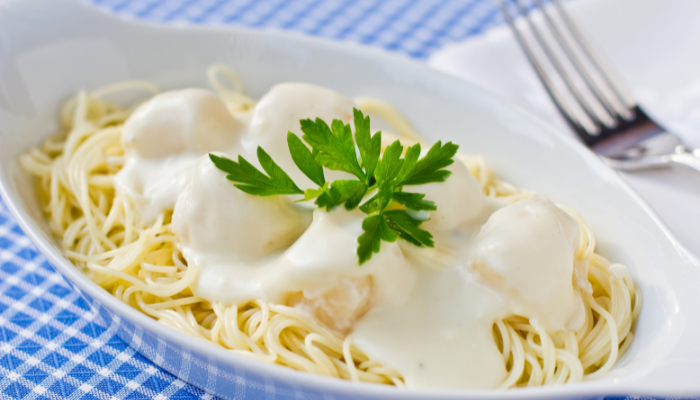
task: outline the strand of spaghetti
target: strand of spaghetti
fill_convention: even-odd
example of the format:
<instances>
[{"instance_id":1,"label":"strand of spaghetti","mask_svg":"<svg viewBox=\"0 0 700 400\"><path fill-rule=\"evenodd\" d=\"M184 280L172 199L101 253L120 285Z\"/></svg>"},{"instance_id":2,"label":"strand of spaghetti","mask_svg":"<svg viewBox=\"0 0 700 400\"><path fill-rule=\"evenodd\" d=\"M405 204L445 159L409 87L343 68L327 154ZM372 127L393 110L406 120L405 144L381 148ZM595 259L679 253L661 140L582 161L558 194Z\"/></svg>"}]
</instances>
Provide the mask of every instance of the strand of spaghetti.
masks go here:
<instances>
[{"instance_id":1,"label":"strand of spaghetti","mask_svg":"<svg viewBox=\"0 0 700 400\"><path fill-rule=\"evenodd\" d=\"M171 274L177 272L177 266L168 266L154 265L149 263L143 262L141 263L140 264L140 268L147 271L152 272L158 273Z\"/></svg>"},{"instance_id":2,"label":"strand of spaghetti","mask_svg":"<svg viewBox=\"0 0 700 400\"><path fill-rule=\"evenodd\" d=\"M274 350L265 345L264 339L262 343L258 343L251 340L249 336L245 335L243 337L246 342L247 346L255 353L262 356L266 356L273 359L274 362L280 357Z\"/></svg>"},{"instance_id":3,"label":"strand of spaghetti","mask_svg":"<svg viewBox=\"0 0 700 400\"><path fill-rule=\"evenodd\" d=\"M233 348L245 350L249 350L251 348L243 337L243 333L240 331L238 323L238 308L234 305L225 308L224 315L224 331L228 337L236 345L230 346ZM224 307L221 303L216 303L217 307L213 310L219 310ZM219 311L216 315L221 315Z\"/></svg>"},{"instance_id":4,"label":"strand of spaghetti","mask_svg":"<svg viewBox=\"0 0 700 400\"><path fill-rule=\"evenodd\" d=\"M556 349L550 337L537 320L530 320L531 324L538 334L540 339L543 363L543 369L545 372L545 383L550 380L551 380L554 375L556 364Z\"/></svg>"},{"instance_id":5,"label":"strand of spaghetti","mask_svg":"<svg viewBox=\"0 0 700 400\"><path fill-rule=\"evenodd\" d=\"M100 266L90 262L86 265L91 270L114 276L131 283L135 286L137 286L144 291L160 297L168 297L180 292L192 282L196 275L196 268L193 266L189 269L194 272L188 277L190 279L183 279L168 289L158 289L150 287L143 282L137 279L131 275L117 270L114 270Z\"/></svg>"},{"instance_id":6,"label":"strand of spaghetti","mask_svg":"<svg viewBox=\"0 0 700 400\"><path fill-rule=\"evenodd\" d=\"M326 336L314 332L313 334L315 335L313 341L322 347L323 351L330 356L340 359L343 355L343 351L342 346L337 346L337 342L333 340Z\"/></svg>"},{"instance_id":7,"label":"strand of spaghetti","mask_svg":"<svg viewBox=\"0 0 700 400\"><path fill-rule=\"evenodd\" d=\"M541 343L539 344L535 343L535 339L539 337L540 332L539 332L533 327L532 331L527 332L526 341L529 348L532 349L534 354L539 358L546 359L546 344L543 339L540 338Z\"/></svg>"},{"instance_id":8,"label":"strand of spaghetti","mask_svg":"<svg viewBox=\"0 0 700 400\"><path fill-rule=\"evenodd\" d=\"M118 220L120 214L122 210L122 205L120 199L117 197L113 198L110 210L104 222L102 230L104 234L108 234L114 228Z\"/></svg>"},{"instance_id":9,"label":"strand of spaghetti","mask_svg":"<svg viewBox=\"0 0 700 400\"><path fill-rule=\"evenodd\" d=\"M312 344L315 341L320 341L324 338L316 333L308 333L304 339L305 349L308 356L314 361L317 366L319 366L324 375L336 377L339 377L336 369L325 353Z\"/></svg>"},{"instance_id":10,"label":"strand of spaghetti","mask_svg":"<svg viewBox=\"0 0 700 400\"><path fill-rule=\"evenodd\" d=\"M100 218L100 214L92 205L88 192L87 175L85 166L89 160L85 154L93 151L93 147L99 145L106 135L109 140L109 135L118 135L119 129L110 128L99 131L98 133L87 138L83 144L76 149L75 155L69 163L69 168L74 172L69 174L71 186L74 192L78 192L78 200L82 209L92 211L84 213L89 230L93 238L94 243L101 249L103 244L112 249L116 249L117 246L98 228L95 216L96 214L99 220L104 220L104 217Z\"/></svg>"},{"instance_id":11,"label":"strand of spaghetti","mask_svg":"<svg viewBox=\"0 0 700 400\"><path fill-rule=\"evenodd\" d=\"M564 334L566 337L565 344L565 348L568 354L573 356L575 362L568 363L570 372L570 377L568 382L579 382L583 380L584 372L583 367L578 356L579 354L578 343L576 335L574 331L570 331Z\"/></svg>"},{"instance_id":12,"label":"strand of spaghetti","mask_svg":"<svg viewBox=\"0 0 700 400\"><path fill-rule=\"evenodd\" d=\"M502 319L498 319L495 323L498 329L501 339L502 350L502 354L504 358L504 362L507 364L510 356L511 350L511 343L506 326Z\"/></svg>"},{"instance_id":13,"label":"strand of spaghetti","mask_svg":"<svg viewBox=\"0 0 700 400\"><path fill-rule=\"evenodd\" d=\"M75 149L84 138L95 130L91 123L90 124L87 118L87 111L88 107L87 100L87 95L84 90L80 90L77 95L76 100L76 104L72 113L69 117L71 129L67 137L63 153L65 157L64 160L71 158Z\"/></svg>"},{"instance_id":14,"label":"strand of spaghetti","mask_svg":"<svg viewBox=\"0 0 700 400\"><path fill-rule=\"evenodd\" d=\"M139 263L146 255L143 249L151 248L162 244L166 242L172 242L172 239L165 237L156 237L160 232L164 217L161 213L152 227L141 232L137 240L129 245L125 246L126 252L115 251L111 260L107 265L108 268L115 270L123 270Z\"/></svg>"},{"instance_id":15,"label":"strand of spaghetti","mask_svg":"<svg viewBox=\"0 0 700 400\"><path fill-rule=\"evenodd\" d=\"M294 325L296 321L290 319L278 318L277 314L271 319L269 328L264 337L265 339L265 344L277 354L281 362L294 368L320 374L321 372L316 364L305 357L287 350L279 341L279 337L282 330L286 328Z\"/></svg>"},{"instance_id":16,"label":"strand of spaghetti","mask_svg":"<svg viewBox=\"0 0 700 400\"><path fill-rule=\"evenodd\" d=\"M117 93L132 90L142 90L148 92L152 95L155 95L161 92L160 88L156 85L150 82L146 81L133 80L114 84L102 87L91 92L90 95L95 98L99 99L106 96Z\"/></svg>"},{"instance_id":17,"label":"strand of spaghetti","mask_svg":"<svg viewBox=\"0 0 700 400\"><path fill-rule=\"evenodd\" d=\"M233 319L229 314L236 314L236 318L237 318L237 307L234 305L227 307L224 306L220 303L213 303L212 306L214 312L222 323L222 328L220 334L221 335L220 340L228 348L244 350L250 350L245 341L240 337L241 333L238 328L237 319ZM237 323L232 324L232 320Z\"/></svg>"},{"instance_id":18,"label":"strand of spaghetti","mask_svg":"<svg viewBox=\"0 0 700 400\"><path fill-rule=\"evenodd\" d=\"M617 360L618 346L619 341L617 334L617 328L611 315L601 307L597 305L595 301L590 302L591 307L596 312L606 321L610 335L607 340L610 344L610 348L611 350L608 356L606 363L597 370L589 375L585 376L586 381L587 380L593 379L604 374L612 368L613 363ZM582 364L585 364L582 359Z\"/></svg>"},{"instance_id":19,"label":"strand of spaghetti","mask_svg":"<svg viewBox=\"0 0 700 400\"><path fill-rule=\"evenodd\" d=\"M315 332L319 332L330 339L337 348L342 348L342 340L329 330L308 317L304 312L291 307L280 305L270 304L270 309L281 315L286 315L292 317L301 323L304 329Z\"/></svg>"},{"instance_id":20,"label":"strand of spaghetti","mask_svg":"<svg viewBox=\"0 0 700 400\"><path fill-rule=\"evenodd\" d=\"M137 243L131 243L131 244L124 246L119 249L107 252L97 254L93 255L87 255L82 252L76 251L67 250L65 253L66 257L76 261L89 262L97 263L101 261L113 259L119 255L123 255L131 250L139 244ZM75 229L69 229L65 232L72 233ZM69 241L72 242L72 237L73 236L69 237ZM77 220L76 224L83 221Z\"/></svg>"},{"instance_id":21,"label":"strand of spaghetti","mask_svg":"<svg viewBox=\"0 0 700 400\"><path fill-rule=\"evenodd\" d=\"M405 387L405 385L403 381L400 377L392 376L388 378L390 378L392 384L398 388L400 389L404 389Z\"/></svg>"},{"instance_id":22,"label":"strand of spaghetti","mask_svg":"<svg viewBox=\"0 0 700 400\"><path fill-rule=\"evenodd\" d=\"M219 64L216 64L207 69L207 76L210 84L221 98L229 105L229 103L233 103L232 111L236 111L245 110L254 106L256 101L244 94L243 84L237 74L230 69ZM229 90L226 86L219 81L218 76L220 75L225 76L233 87L233 91Z\"/></svg>"},{"instance_id":23,"label":"strand of spaghetti","mask_svg":"<svg viewBox=\"0 0 700 400\"><path fill-rule=\"evenodd\" d=\"M269 321L270 316L261 308L257 308L247 315L247 319L244 328L245 333L256 343L260 338L260 336L256 336L256 332L260 331L258 328L264 323L266 326ZM267 322L262 319L265 317L267 317ZM246 315L246 313L243 314ZM264 330L261 331L264 332Z\"/></svg>"},{"instance_id":24,"label":"strand of spaghetti","mask_svg":"<svg viewBox=\"0 0 700 400\"><path fill-rule=\"evenodd\" d=\"M613 299L604 299L609 301L610 306L607 307L609 310L613 311L619 301L619 291L615 290L622 284L613 277L612 276L611 285L611 294L613 297ZM590 345L585 348L585 351L594 354L601 353L601 349L605 347L604 342L592 340ZM611 317L613 321L612 325L615 329L615 336L619 337L620 328L619 323L620 321L616 320L612 313L608 313ZM601 309L605 310L605 307L601 306L601 302L598 298L595 305ZM615 341L614 343L616 344L619 342ZM631 309L628 306L627 310Z\"/></svg>"},{"instance_id":25,"label":"strand of spaghetti","mask_svg":"<svg viewBox=\"0 0 700 400\"><path fill-rule=\"evenodd\" d=\"M622 340L631 328L631 321L628 317L632 308L631 296L623 280L613 274L614 279L613 290L613 300L610 309L616 324L618 337Z\"/></svg>"},{"instance_id":26,"label":"strand of spaghetti","mask_svg":"<svg viewBox=\"0 0 700 400\"><path fill-rule=\"evenodd\" d=\"M399 111L389 103L373 98L356 98L355 101L359 108L367 114L373 113L379 115L395 128L400 136L419 143L426 144L426 141L419 135L415 131L411 125Z\"/></svg>"},{"instance_id":27,"label":"strand of spaghetti","mask_svg":"<svg viewBox=\"0 0 700 400\"><path fill-rule=\"evenodd\" d=\"M346 365L347 365L350 377L353 382L358 382L360 381L355 363L351 353L352 339L352 335L348 335L343 342L342 350Z\"/></svg>"},{"instance_id":28,"label":"strand of spaghetti","mask_svg":"<svg viewBox=\"0 0 700 400\"><path fill-rule=\"evenodd\" d=\"M200 319L202 315L207 315L200 321L199 325L211 331L217 322L217 318L216 314L208 310L202 311L197 312L196 316L194 311L190 306L188 313L188 316L191 312L195 317L195 319L198 320Z\"/></svg>"},{"instance_id":29,"label":"strand of spaghetti","mask_svg":"<svg viewBox=\"0 0 700 400\"><path fill-rule=\"evenodd\" d=\"M121 197L124 220L121 224L125 227L124 236L124 245L132 242L134 222L135 217L132 211L131 207L129 207L127 195Z\"/></svg>"},{"instance_id":30,"label":"strand of spaghetti","mask_svg":"<svg viewBox=\"0 0 700 400\"><path fill-rule=\"evenodd\" d=\"M224 346L232 349L249 350L250 349L242 338L239 337L240 332L238 329L237 324L232 325L229 315L229 311L233 308L222 308L221 303L215 303L213 308L218 317L222 322L222 328L219 339L224 345ZM237 332L239 335L235 335Z\"/></svg>"},{"instance_id":31,"label":"strand of spaghetti","mask_svg":"<svg viewBox=\"0 0 700 400\"><path fill-rule=\"evenodd\" d=\"M85 219L83 215L75 220L69 225L66 228L63 233L63 245L66 247L71 247L75 242L79 240L79 235L80 237L85 226ZM86 261L85 258L89 258L89 256L85 256L83 253L67 250L64 253L67 257L76 260L82 261Z\"/></svg>"},{"instance_id":32,"label":"strand of spaghetti","mask_svg":"<svg viewBox=\"0 0 700 400\"><path fill-rule=\"evenodd\" d=\"M76 260L87 262L97 262L112 259L114 259L120 255L124 257L132 253L137 252L138 254L138 246L145 243L147 237L143 236L139 241L127 244L123 244L120 248L93 255L87 255L83 253L75 251L68 250L64 253L69 257ZM66 233L76 231L70 235L71 239L75 236L82 233L80 230L85 225L83 216L81 218L75 221L76 227L70 227L66 231ZM74 240L69 240L69 244Z\"/></svg>"},{"instance_id":33,"label":"strand of spaghetti","mask_svg":"<svg viewBox=\"0 0 700 400\"><path fill-rule=\"evenodd\" d=\"M342 360L334 358L331 358L331 360L338 370L339 374L342 379L350 380L354 382L364 382L380 384L392 384L392 380L389 376L370 373L365 371L360 370L356 370L357 374L357 381L353 381L353 379L350 374L348 365Z\"/></svg>"},{"instance_id":34,"label":"strand of spaghetti","mask_svg":"<svg viewBox=\"0 0 700 400\"><path fill-rule=\"evenodd\" d=\"M531 366L529 379L526 386L541 386L543 382L543 373L540 365L536 356L526 351L524 355L525 355L525 359L529 364Z\"/></svg>"},{"instance_id":35,"label":"strand of spaghetti","mask_svg":"<svg viewBox=\"0 0 700 400\"><path fill-rule=\"evenodd\" d=\"M631 314L631 318L636 321L637 317L638 317L640 312L641 312L642 300L641 292L639 288L635 288L634 294L635 300L633 309Z\"/></svg>"},{"instance_id":36,"label":"strand of spaghetti","mask_svg":"<svg viewBox=\"0 0 700 400\"><path fill-rule=\"evenodd\" d=\"M589 332L580 340L579 345L580 350L582 355L588 352L596 339L600 337L605 329L604 324L604 320L599 317L598 319ZM594 310L591 305L591 303L596 303L592 296L584 293L584 301L587 308Z\"/></svg>"},{"instance_id":37,"label":"strand of spaghetti","mask_svg":"<svg viewBox=\"0 0 700 400\"><path fill-rule=\"evenodd\" d=\"M50 158L48 161L42 159L35 153L37 149L32 149L30 153L21 155L19 158L19 161L22 168L31 173L40 177L44 177L51 174L52 168L51 162ZM43 156L43 153L38 153Z\"/></svg>"},{"instance_id":38,"label":"strand of spaghetti","mask_svg":"<svg viewBox=\"0 0 700 400\"><path fill-rule=\"evenodd\" d=\"M232 329L240 334L240 338L242 341L243 346L238 348L234 347L234 348L239 349L251 350L259 358L263 358L271 360L271 362L275 362L278 357L277 353L273 350L269 348L267 348L264 350L255 342L251 340L249 336L245 334L238 329L238 325L240 316L240 314L232 315L235 313L230 308L226 311L231 310L231 316L230 316L232 323L236 326ZM230 329L231 323L225 326Z\"/></svg>"},{"instance_id":39,"label":"strand of spaghetti","mask_svg":"<svg viewBox=\"0 0 700 400\"><path fill-rule=\"evenodd\" d=\"M270 304L270 308L281 314L285 314L296 319L303 329L312 332L319 332L328 342L325 344L341 355L342 352L343 340L323 327L319 325L299 310L284 306L274 305ZM367 359L365 355L357 350L353 347L350 348L354 359L362 361ZM360 369L366 369L361 364Z\"/></svg>"},{"instance_id":40,"label":"strand of spaghetti","mask_svg":"<svg viewBox=\"0 0 700 400\"><path fill-rule=\"evenodd\" d=\"M179 330L195 338L206 339L207 337L203 335L196 327L191 324L183 314L171 309L167 310L163 310L159 313L155 313L147 305L143 310L148 313L154 313L157 317L160 322L165 322L169 325L175 327Z\"/></svg>"},{"instance_id":41,"label":"strand of spaghetti","mask_svg":"<svg viewBox=\"0 0 700 400\"><path fill-rule=\"evenodd\" d=\"M223 347L225 347L221 341L220 338L221 331L224 329L224 324L222 319L218 318L217 314L213 313L214 317L214 321L210 331L210 336L209 340Z\"/></svg>"},{"instance_id":42,"label":"strand of spaghetti","mask_svg":"<svg viewBox=\"0 0 700 400\"><path fill-rule=\"evenodd\" d=\"M152 309L156 310L191 304L195 304L201 302L202 300L201 298L192 296L194 297L188 297L177 299L165 301L157 303L150 303L149 305Z\"/></svg>"},{"instance_id":43,"label":"strand of spaghetti","mask_svg":"<svg viewBox=\"0 0 700 400\"><path fill-rule=\"evenodd\" d=\"M255 300L254 303L259 306L262 312L260 322L254 333L251 336L251 340L256 341L261 338L264 334L266 330L269 321L270 315L268 303Z\"/></svg>"},{"instance_id":44,"label":"strand of spaghetti","mask_svg":"<svg viewBox=\"0 0 700 400\"><path fill-rule=\"evenodd\" d=\"M53 228L56 233L62 234L65 226L62 217L66 214L62 211L65 206L65 199L60 195L59 190L58 167L57 169L54 162L54 168L52 172L51 179L49 201L49 208L51 211L51 219L53 223Z\"/></svg>"},{"instance_id":45,"label":"strand of spaghetti","mask_svg":"<svg viewBox=\"0 0 700 400\"><path fill-rule=\"evenodd\" d=\"M509 388L514 386L520 379L523 374L525 367L525 357L522 340L512 326L507 323L503 323L506 330L506 334L512 343L512 348L511 352L512 358L512 367L506 379L500 386L502 388Z\"/></svg>"}]
</instances>

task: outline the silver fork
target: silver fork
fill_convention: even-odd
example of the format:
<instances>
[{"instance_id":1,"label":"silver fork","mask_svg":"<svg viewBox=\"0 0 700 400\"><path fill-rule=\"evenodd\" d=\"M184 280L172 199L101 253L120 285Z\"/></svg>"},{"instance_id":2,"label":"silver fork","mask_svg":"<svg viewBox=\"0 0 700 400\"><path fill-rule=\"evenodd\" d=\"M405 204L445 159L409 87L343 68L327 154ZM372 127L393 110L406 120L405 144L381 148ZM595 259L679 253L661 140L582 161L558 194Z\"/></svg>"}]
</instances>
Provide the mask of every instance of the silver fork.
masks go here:
<instances>
[{"instance_id":1,"label":"silver fork","mask_svg":"<svg viewBox=\"0 0 700 400\"><path fill-rule=\"evenodd\" d=\"M510 0L517 11L512 15L505 0L498 0L503 14L525 54L560 113L582 141L612 167L622 170L638 170L658 167L675 163L682 164L700 171L700 149L690 150L683 145L679 137L657 124L630 98L574 24L558 0L552 0L552 7L545 7L540 0L534 0L534 5L542 14L545 29L538 28L520 0ZM532 39L525 38L525 29L516 26L515 19L519 13L524 17ZM555 46L543 36L545 32L555 39Z\"/></svg>"}]
</instances>

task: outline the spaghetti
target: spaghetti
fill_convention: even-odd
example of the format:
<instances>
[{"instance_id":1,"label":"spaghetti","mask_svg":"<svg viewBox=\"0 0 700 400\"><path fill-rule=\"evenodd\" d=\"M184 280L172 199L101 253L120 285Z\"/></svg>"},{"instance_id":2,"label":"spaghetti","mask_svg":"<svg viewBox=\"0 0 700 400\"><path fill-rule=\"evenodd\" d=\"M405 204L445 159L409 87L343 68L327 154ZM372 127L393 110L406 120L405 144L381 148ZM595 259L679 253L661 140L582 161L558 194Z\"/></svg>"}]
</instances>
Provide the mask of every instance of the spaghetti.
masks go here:
<instances>
[{"instance_id":1,"label":"spaghetti","mask_svg":"<svg viewBox=\"0 0 700 400\"><path fill-rule=\"evenodd\" d=\"M205 340L236 353L268 363L275 363L311 373L356 381L404 386L403 378L398 372L379 363L353 345L352 335L342 337L297 308L256 300L240 306L207 301L194 295L190 287L197 278L197 267L188 264L180 251L171 224L172 212L161 213L153 224L144 227L130 198L114 188L114 178L124 164L124 151L120 139L121 126L135 108L124 109L105 99L116 92L140 90L150 94L158 94L158 88L148 82L130 82L90 92L81 91L62 108L60 118L64 131L20 157L21 166L37 177L39 193L52 230L62 241L66 256L93 281L125 303L166 325L193 337ZM640 311L642 297L626 269L617 267L595 252L595 238L576 211L565 209L577 221L582 236L574 259L589 263L588 273L576 287L586 307L585 322L580 329L549 335L537 322L515 316L495 322L493 334L508 372L502 388L568 383L595 378L606 373L629 347L633 338L631 328ZM485 195L513 202L533 195L498 179L487 167L482 157L462 156L462 160L479 182ZM234 73L222 66L213 66L208 73L211 84L232 113L245 112L256 103L243 94L242 85ZM366 111L382 115L396 127L398 135L413 140L421 140L399 113L385 103L366 99L357 102Z\"/></svg>"}]
</instances>

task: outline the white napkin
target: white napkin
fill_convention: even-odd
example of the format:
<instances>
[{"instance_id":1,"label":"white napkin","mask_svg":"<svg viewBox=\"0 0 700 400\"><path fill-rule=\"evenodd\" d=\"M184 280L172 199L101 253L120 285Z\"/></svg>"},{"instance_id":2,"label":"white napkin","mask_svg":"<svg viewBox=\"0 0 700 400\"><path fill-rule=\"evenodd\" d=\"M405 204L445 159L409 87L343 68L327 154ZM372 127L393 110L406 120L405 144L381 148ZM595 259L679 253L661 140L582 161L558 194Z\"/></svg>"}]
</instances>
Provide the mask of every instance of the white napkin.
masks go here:
<instances>
[{"instance_id":1,"label":"white napkin","mask_svg":"<svg viewBox=\"0 0 700 400\"><path fill-rule=\"evenodd\" d=\"M700 0L579 0L564 3L572 18L602 55L630 93L653 119L681 137L689 147L700 147L700 22ZM472 82L516 103L562 129L562 134L573 134L556 110L508 27L504 25L460 43L450 45L433 54L427 63L435 68ZM685 246L700 257L700 172L679 166L672 168L621 174L626 181L647 201Z\"/></svg>"}]
</instances>

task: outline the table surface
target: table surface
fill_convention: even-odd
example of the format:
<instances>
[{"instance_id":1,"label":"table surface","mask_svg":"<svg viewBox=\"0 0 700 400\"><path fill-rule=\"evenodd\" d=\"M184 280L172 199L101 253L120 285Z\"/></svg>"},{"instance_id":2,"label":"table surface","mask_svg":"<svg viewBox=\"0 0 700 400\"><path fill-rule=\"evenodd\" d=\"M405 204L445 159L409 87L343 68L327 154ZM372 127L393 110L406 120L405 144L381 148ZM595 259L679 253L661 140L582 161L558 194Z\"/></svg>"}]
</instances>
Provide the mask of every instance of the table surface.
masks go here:
<instances>
[{"instance_id":1,"label":"table surface","mask_svg":"<svg viewBox=\"0 0 700 400\"><path fill-rule=\"evenodd\" d=\"M0 398L55 399L60 398L135 399L166 398L189 399L209 399L213 397L160 369L124 343L113 331L95 317L95 313L77 291L59 275L22 232L0 198ZM431 53L445 44L478 34L503 22L496 6L491 0L172 0L91 0L92 5L119 15L159 23L187 22L200 24L241 25L262 29L281 29L339 40L356 42L421 59L427 58Z\"/></svg>"}]
</instances>

